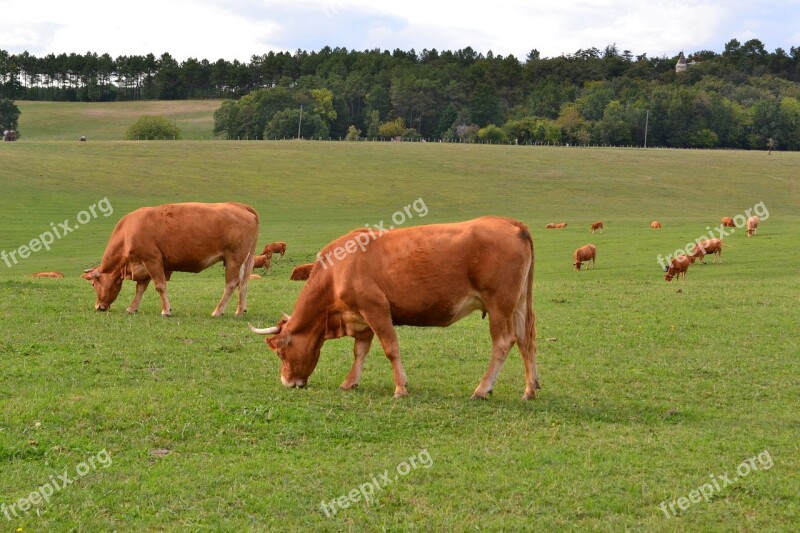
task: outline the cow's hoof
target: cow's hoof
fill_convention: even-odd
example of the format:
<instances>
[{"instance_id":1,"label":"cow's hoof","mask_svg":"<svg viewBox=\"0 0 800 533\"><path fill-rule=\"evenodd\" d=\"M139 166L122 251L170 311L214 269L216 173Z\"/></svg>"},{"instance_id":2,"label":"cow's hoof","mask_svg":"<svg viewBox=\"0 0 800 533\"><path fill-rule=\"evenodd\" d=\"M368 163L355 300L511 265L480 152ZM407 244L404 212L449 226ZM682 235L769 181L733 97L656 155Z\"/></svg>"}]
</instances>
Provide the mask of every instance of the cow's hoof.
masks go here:
<instances>
[{"instance_id":1,"label":"cow's hoof","mask_svg":"<svg viewBox=\"0 0 800 533\"><path fill-rule=\"evenodd\" d=\"M358 383L356 383L349 385L348 385L344 383L338 387L342 390L349 391L354 390L358 387Z\"/></svg>"},{"instance_id":2,"label":"cow's hoof","mask_svg":"<svg viewBox=\"0 0 800 533\"><path fill-rule=\"evenodd\" d=\"M404 398L404 397L408 396L408 392L406 391L397 391L399 392L395 392L394 397L396 399Z\"/></svg>"},{"instance_id":3,"label":"cow's hoof","mask_svg":"<svg viewBox=\"0 0 800 533\"><path fill-rule=\"evenodd\" d=\"M535 400L536 398L536 394L534 393L526 393L522 395L522 400L525 401Z\"/></svg>"},{"instance_id":4,"label":"cow's hoof","mask_svg":"<svg viewBox=\"0 0 800 533\"><path fill-rule=\"evenodd\" d=\"M476 393L475 393L469 398L472 400L481 400L485 401L489 399L484 395L480 395Z\"/></svg>"},{"instance_id":5,"label":"cow's hoof","mask_svg":"<svg viewBox=\"0 0 800 533\"><path fill-rule=\"evenodd\" d=\"M127 313L131 314L135 314L138 313L138 309L133 309L130 308L126 309Z\"/></svg>"},{"instance_id":6,"label":"cow's hoof","mask_svg":"<svg viewBox=\"0 0 800 533\"><path fill-rule=\"evenodd\" d=\"M165 318L170 318L172 316L171 313L167 313L163 312L162 311L161 316Z\"/></svg>"}]
</instances>

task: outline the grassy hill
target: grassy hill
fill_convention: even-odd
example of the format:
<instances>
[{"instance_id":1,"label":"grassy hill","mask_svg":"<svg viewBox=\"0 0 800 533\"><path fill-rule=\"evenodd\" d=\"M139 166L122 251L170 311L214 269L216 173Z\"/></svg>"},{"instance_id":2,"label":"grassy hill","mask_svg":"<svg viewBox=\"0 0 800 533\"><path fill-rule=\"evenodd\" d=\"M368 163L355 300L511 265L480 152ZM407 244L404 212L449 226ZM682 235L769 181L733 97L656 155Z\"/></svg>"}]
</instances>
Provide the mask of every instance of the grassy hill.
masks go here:
<instances>
[{"instance_id":1,"label":"grassy hill","mask_svg":"<svg viewBox=\"0 0 800 533\"><path fill-rule=\"evenodd\" d=\"M16 101L17 106L20 110L19 129L23 136L22 140L77 140L84 135L89 141L110 140L124 140L127 128L143 115L160 115L174 122L180 129L184 139L211 139L213 130L213 112L220 106L221 100L183 100L179 101L139 101L104 103L28 101Z\"/></svg>"},{"instance_id":2,"label":"grassy hill","mask_svg":"<svg viewBox=\"0 0 800 533\"><path fill-rule=\"evenodd\" d=\"M67 470L75 482L7 521L12 529L439 530L489 529L788 530L798 522L800 455L797 434L800 391L797 378L798 311L798 154L450 145L427 143L205 142L39 141L34 137L0 145L0 185L4 191L0 222L0 250L12 251L66 220L78 228L14 265L0 264L0 462L0 504L13 505ZM279 360L246 327L247 320L265 326L291 310L303 284L287 281L292 266L309 261L324 243L352 228L391 222L393 215L420 198L428 209L399 225L461 220L485 214L509 215L528 223L535 239L535 286L541 390L538 400L522 404L523 370L517 350L512 349L489 402L467 400L489 363L489 324L476 313L447 329L399 328L401 352L409 379L409 398L394 402L390 365L375 342L358 390L346 394L337 388L351 365L352 339L329 341L306 390L283 389L279 379ZM157 296L151 287L137 316L123 312L134 293L129 282L108 314L93 312L94 292L78 273L98 262L114 224L132 208L166 202L229 200L248 202L261 214L260 243L287 241L288 256L250 286L248 319L209 317L223 289L219 264L198 275L176 274L169 285L174 317L162 320ZM770 211L755 239L738 230L727 238L721 264L692 265L685 282L666 283L657 260L719 225L719 217L740 215L760 202ZM589 241L599 248L596 270L573 272L571 252ZM25 275L42 270L62 270L67 278L34 280ZM348 496L375 479L369 503ZM589 235L589 223L603 219L606 232ZM691 497L710 482L708 501ZM563 221L567 229L544 230L545 223ZM97 207L103 199L114 211L106 217ZM76 132L80 129L67 122L52 127ZM662 231L648 228L652 219L662 220ZM96 467L80 468L92 456Z\"/></svg>"}]
</instances>

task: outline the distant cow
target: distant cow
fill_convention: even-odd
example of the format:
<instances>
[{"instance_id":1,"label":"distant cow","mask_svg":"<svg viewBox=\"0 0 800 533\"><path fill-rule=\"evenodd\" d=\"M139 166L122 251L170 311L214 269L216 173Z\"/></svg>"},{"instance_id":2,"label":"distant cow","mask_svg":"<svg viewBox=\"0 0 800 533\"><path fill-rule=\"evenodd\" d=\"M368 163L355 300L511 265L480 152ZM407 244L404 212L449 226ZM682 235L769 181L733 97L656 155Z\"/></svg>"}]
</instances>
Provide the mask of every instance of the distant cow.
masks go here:
<instances>
[{"instance_id":1,"label":"distant cow","mask_svg":"<svg viewBox=\"0 0 800 533\"><path fill-rule=\"evenodd\" d=\"M655 220L651 223L650 227L654 229L660 229L662 226L660 222L656 220Z\"/></svg>"},{"instance_id":2,"label":"distant cow","mask_svg":"<svg viewBox=\"0 0 800 533\"><path fill-rule=\"evenodd\" d=\"M274 242L267 245L262 252L262 255L266 255L269 254L270 256L275 253L280 254L281 258L283 258L286 252L286 242L277 241L279 242Z\"/></svg>"},{"instance_id":3,"label":"distant cow","mask_svg":"<svg viewBox=\"0 0 800 533\"><path fill-rule=\"evenodd\" d=\"M670 265L668 267L665 271L666 273L664 279L668 282L672 280L677 275L680 280L681 275L685 280L686 273L689 267L695 260L694 256L681 255L671 259Z\"/></svg>"},{"instance_id":4,"label":"distant cow","mask_svg":"<svg viewBox=\"0 0 800 533\"><path fill-rule=\"evenodd\" d=\"M759 217L756 215L754 215L747 220L747 237L754 236L756 234L760 221Z\"/></svg>"},{"instance_id":5,"label":"distant cow","mask_svg":"<svg viewBox=\"0 0 800 533\"><path fill-rule=\"evenodd\" d=\"M262 254L264 255L259 255L254 258L253 268L262 268L266 271L270 270L271 266L271 254Z\"/></svg>"},{"instance_id":6,"label":"distant cow","mask_svg":"<svg viewBox=\"0 0 800 533\"><path fill-rule=\"evenodd\" d=\"M554 225L556 229L561 229L567 227L567 223L558 223Z\"/></svg>"},{"instance_id":7,"label":"distant cow","mask_svg":"<svg viewBox=\"0 0 800 533\"><path fill-rule=\"evenodd\" d=\"M604 232L604 225L602 221L598 221L591 224L591 233L594 233L597 229L601 230L601 232Z\"/></svg>"},{"instance_id":8,"label":"distant cow","mask_svg":"<svg viewBox=\"0 0 800 533\"><path fill-rule=\"evenodd\" d=\"M556 228L556 224L554 223L548 223L545 227L545 229L554 229Z\"/></svg>"},{"instance_id":9,"label":"distant cow","mask_svg":"<svg viewBox=\"0 0 800 533\"><path fill-rule=\"evenodd\" d=\"M309 279L312 270L314 266L314 263L306 263L308 264L297 265L293 270L290 276L290 280L300 281Z\"/></svg>"},{"instance_id":10,"label":"distant cow","mask_svg":"<svg viewBox=\"0 0 800 533\"><path fill-rule=\"evenodd\" d=\"M225 268L225 287L223 295L211 316L221 316L232 294L238 286L239 299L236 315L246 312L247 287L253 263L258 232L258 215L252 207L237 202L211 204L199 203L182 203L140 208L122 217L114 229L99 266L85 271L83 277L91 282L97 293L95 310L106 311L117 298L125 278L137 281L136 295L127 310L134 313L138 310L143 294L152 278L161 299L163 316L171 316L171 307L165 286L173 271L198 273L222 260Z\"/></svg>"},{"instance_id":11,"label":"distant cow","mask_svg":"<svg viewBox=\"0 0 800 533\"><path fill-rule=\"evenodd\" d=\"M574 255L574 267L575 271L580 271L582 262L586 262L591 261L591 266L593 269L596 258L596 247L592 244L588 244L575 250Z\"/></svg>"},{"instance_id":12,"label":"distant cow","mask_svg":"<svg viewBox=\"0 0 800 533\"><path fill-rule=\"evenodd\" d=\"M16 141L17 139L17 132L14 130L4 130L3 133L3 141Z\"/></svg>"},{"instance_id":13,"label":"distant cow","mask_svg":"<svg viewBox=\"0 0 800 533\"><path fill-rule=\"evenodd\" d=\"M396 397L407 396L407 379L401 360L396 326L437 327L449 326L476 310L488 313L492 347L488 368L473 394L474 399L487 399L509 351L516 343L522 356L525 372L525 400L535 399L538 383L535 337L535 319L532 300L534 258L532 237L523 223L508 218L482 217L459 223L425 225L384 231L360 253L349 253L329 266L315 265L311 279L303 287L291 316L286 316L275 326L261 329L250 327L256 333L273 336L266 339L267 345L281 358L281 382L288 387L305 387L318 362L323 344L327 340L348 336L355 337L353 366L341 386L344 390L358 386L365 358L376 335L392 366ZM320 251L320 258L363 234L360 228L333 241ZM454 366L449 364L447 372L453 373Z\"/></svg>"},{"instance_id":14,"label":"distant cow","mask_svg":"<svg viewBox=\"0 0 800 533\"><path fill-rule=\"evenodd\" d=\"M43 278L63 278L64 274L60 272L37 272L39 273L29 274L28 277Z\"/></svg>"},{"instance_id":15,"label":"distant cow","mask_svg":"<svg viewBox=\"0 0 800 533\"><path fill-rule=\"evenodd\" d=\"M722 226L725 227L735 227L735 223L732 217L722 217Z\"/></svg>"},{"instance_id":16,"label":"distant cow","mask_svg":"<svg viewBox=\"0 0 800 533\"><path fill-rule=\"evenodd\" d=\"M718 256L721 263L721 253L723 245L722 241L717 238L712 239L703 240L695 245L692 255L694 259L700 259L703 264L705 264L704 255L714 254L713 262L716 263Z\"/></svg>"}]
</instances>

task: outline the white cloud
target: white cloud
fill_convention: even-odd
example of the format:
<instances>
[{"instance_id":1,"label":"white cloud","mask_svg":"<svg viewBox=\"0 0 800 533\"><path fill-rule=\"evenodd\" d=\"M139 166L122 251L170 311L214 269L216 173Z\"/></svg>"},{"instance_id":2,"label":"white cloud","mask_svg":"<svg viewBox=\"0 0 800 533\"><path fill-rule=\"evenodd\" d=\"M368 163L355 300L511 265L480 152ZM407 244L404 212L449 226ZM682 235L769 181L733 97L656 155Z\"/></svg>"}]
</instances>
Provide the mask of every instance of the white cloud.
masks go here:
<instances>
[{"instance_id":1,"label":"white cloud","mask_svg":"<svg viewBox=\"0 0 800 533\"><path fill-rule=\"evenodd\" d=\"M371 0L141 0L132 5L95 0L81 2L0 0L0 47L15 53L28 49L32 54L87 52L108 53L112 56L168 52L179 61L189 57L248 61L251 56L273 50L317 50L327 45L359 49L458 49L469 46L478 51L504 55L513 54L522 60L533 47L547 57L615 43L619 49L656 56L706 49L720 51L728 40L759 38L769 50L796 45L800 13L794 0L765 0L757 3L744 0L493 0L476 3L464 1L403 0L377 3Z\"/></svg>"}]
</instances>

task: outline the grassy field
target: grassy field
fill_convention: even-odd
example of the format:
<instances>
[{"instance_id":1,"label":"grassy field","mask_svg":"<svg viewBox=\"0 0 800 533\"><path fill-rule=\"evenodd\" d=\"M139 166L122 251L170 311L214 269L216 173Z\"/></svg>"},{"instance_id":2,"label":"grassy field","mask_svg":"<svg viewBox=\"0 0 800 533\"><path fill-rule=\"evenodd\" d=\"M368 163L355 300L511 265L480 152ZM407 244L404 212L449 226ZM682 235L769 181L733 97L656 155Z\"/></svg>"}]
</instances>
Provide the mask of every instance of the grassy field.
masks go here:
<instances>
[{"instance_id":1,"label":"grassy field","mask_svg":"<svg viewBox=\"0 0 800 533\"><path fill-rule=\"evenodd\" d=\"M28 101L19 101L15 103L21 112L19 127L23 141L62 140L78 140L82 135L89 141L125 140L127 128L143 115L157 115L162 116L175 123L180 129L184 139L212 139L213 121L212 113L220 106L221 100L193 100L191 101L142 101L103 103Z\"/></svg>"},{"instance_id":2,"label":"grassy field","mask_svg":"<svg viewBox=\"0 0 800 533\"><path fill-rule=\"evenodd\" d=\"M234 142L30 142L0 143L0 251L11 251L66 221L79 228L14 264L0 263L0 518L8 530L473 530L794 530L800 518L798 333L799 153L772 153L477 146L407 143ZM324 243L352 228L389 222L398 210L420 198L428 209L403 225L461 220L485 214L511 215L529 224L535 240L535 287L541 390L538 400L522 403L523 369L514 348L487 403L467 400L489 363L488 323L475 314L447 329L399 328L400 346L411 396L395 402L390 366L375 342L356 392L337 390L351 364L352 340L329 341L306 390L282 388L278 360L246 326L247 320L266 326L291 310L303 285L287 280L292 266L309 261ZM260 243L285 239L289 252L263 279L251 282L248 319L209 317L223 289L220 265L198 275L176 274L169 286L174 318L161 319L157 294L150 288L137 316L124 313L134 291L129 282L109 313L93 312L94 292L78 273L98 262L115 222L134 208L168 201L246 201L261 214ZM770 211L755 239L738 231L726 238L722 264L692 265L685 282L666 283L656 260L717 227L720 217L741 214L760 202ZM573 272L571 251L589 241L599 248L596 270ZM54 494L22 511L20 499L49 491ZM30 279L27 273L60 270L65 279ZM605 221L605 233L588 234L593 220ZM543 230L546 222L569 222L566 230ZM105 199L113 214L88 210ZM73 483L52 490L64 472ZM665 225L661 231L648 228L656 217Z\"/></svg>"}]
</instances>

